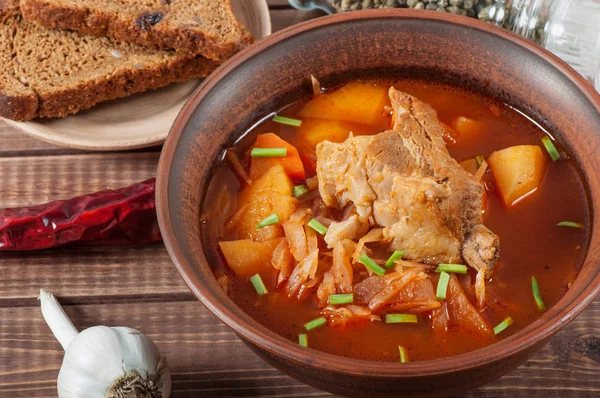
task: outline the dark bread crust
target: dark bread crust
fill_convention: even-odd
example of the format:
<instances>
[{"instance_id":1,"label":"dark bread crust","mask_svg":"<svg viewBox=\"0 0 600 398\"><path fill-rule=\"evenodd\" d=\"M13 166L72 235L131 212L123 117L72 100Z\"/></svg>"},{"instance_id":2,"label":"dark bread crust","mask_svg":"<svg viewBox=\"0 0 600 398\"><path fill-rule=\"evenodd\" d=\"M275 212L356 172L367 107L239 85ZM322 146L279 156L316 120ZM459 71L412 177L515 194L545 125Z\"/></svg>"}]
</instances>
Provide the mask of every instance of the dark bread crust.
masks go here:
<instances>
[{"instance_id":1,"label":"dark bread crust","mask_svg":"<svg viewBox=\"0 0 600 398\"><path fill-rule=\"evenodd\" d=\"M0 90L0 116L9 119L19 121L31 120L37 116L38 104L39 103L38 98L35 94L30 95L14 96L6 94Z\"/></svg>"},{"instance_id":2,"label":"dark bread crust","mask_svg":"<svg viewBox=\"0 0 600 398\"><path fill-rule=\"evenodd\" d=\"M216 68L218 64L214 62L201 57L191 58L181 58L175 61L145 68L125 70L119 74L108 76L104 80L93 82L88 82L84 85L55 92L30 96L14 97L0 92L0 116L14 120L21 121L30 120L36 117L63 117L91 107L101 102L125 97L132 94L162 87L172 83L186 81L193 78L206 76Z\"/></svg>"},{"instance_id":3,"label":"dark bread crust","mask_svg":"<svg viewBox=\"0 0 600 398\"><path fill-rule=\"evenodd\" d=\"M204 57L219 61L223 61L253 42L253 38L248 31L242 24L238 24L242 32L242 36L238 42L223 43L216 37L190 27L182 26L177 29L165 27L159 23L153 26L141 27L139 21L131 18L116 18L108 13L82 6L74 7L64 6L43 0L21 0L20 6L23 16L27 19L36 21L43 25L64 30L74 30L88 35L108 37L142 46L170 50L174 49L189 56L203 55ZM1 1L16 1L14 0L0 0Z\"/></svg>"}]
</instances>

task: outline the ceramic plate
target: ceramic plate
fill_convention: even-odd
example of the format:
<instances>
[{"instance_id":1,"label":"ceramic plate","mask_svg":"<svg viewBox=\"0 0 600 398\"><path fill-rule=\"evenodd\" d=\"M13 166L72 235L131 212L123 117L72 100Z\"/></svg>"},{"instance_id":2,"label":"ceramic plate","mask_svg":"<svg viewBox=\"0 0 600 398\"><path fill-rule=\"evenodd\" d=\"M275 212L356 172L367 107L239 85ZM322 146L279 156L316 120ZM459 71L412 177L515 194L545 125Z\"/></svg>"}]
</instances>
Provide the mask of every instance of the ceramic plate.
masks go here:
<instances>
[{"instance_id":1,"label":"ceramic plate","mask_svg":"<svg viewBox=\"0 0 600 398\"><path fill-rule=\"evenodd\" d=\"M89 150L120 150L140 148L161 144L166 137L178 113L191 94L202 81L197 79L186 83L174 84L158 90L138 94L122 99L102 103L90 109L65 118L53 119L42 119L26 122L5 121L9 124L34 137L57 145ZM271 24L269 11L266 0L232 0L233 8L239 20L243 22L257 40L271 34Z\"/></svg>"}]
</instances>

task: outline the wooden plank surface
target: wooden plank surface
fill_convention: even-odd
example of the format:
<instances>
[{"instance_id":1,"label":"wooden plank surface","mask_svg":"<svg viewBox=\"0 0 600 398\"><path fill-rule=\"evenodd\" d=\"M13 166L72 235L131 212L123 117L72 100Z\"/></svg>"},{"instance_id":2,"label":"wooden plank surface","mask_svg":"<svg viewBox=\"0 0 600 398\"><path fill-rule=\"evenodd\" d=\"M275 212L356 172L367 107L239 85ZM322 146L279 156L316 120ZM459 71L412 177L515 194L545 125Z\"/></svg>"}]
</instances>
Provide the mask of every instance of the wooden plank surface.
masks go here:
<instances>
[{"instance_id":1,"label":"wooden plank surface","mask_svg":"<svg viewBox=\"0 0 600 398\"><path fill-rule=\"evenodd\" d=\"M113 326L124 325L140 329L152 337L168 360L173 373L174 397L322 397L331 395L313 389L284 375L261 361L224 325L195 300L177 273L162 244L122 248L68 248L32 253L0 253L0 397L56 397L55 385L63 354L41 317L36 299L40 287L46 287L58 295L79 329L101 324ZM48 144L29 137L0 121L0 207L27 205L74 196L107 188L116 188L155 176L159 147L123 153L89 153ZM462 396L466 398L559 397L600 397L600 298L560 333L530 361L498 381ZM322 15L319 11L303 13L291 9L286 0L269 0L274 31Z\"/></svg>"},{"instance_id":2,"label":"wooden plank surface","mask_svg":"<svg viewBox=\"0 0 600 398\"><path fill-rule=\"evenodd\" d=\"M51 154L57 154L76 153L79 151L72 149L59 147L30 137L9 125L0 118L0 157L26 155L30 156L34 155Z\"/></svg>"},{"instance_id":3,"label":"wooden plank surface","mask_svg":"<svg viewBox=\"0 0 600 398\"><path fill-rule=\"evenodd\" d=\"M0 157L0 207L9 207L30 205L68 198L105 189L115 189L148 179L156 176L156 170L160 154L156 152L148 153L123 153L81 154L57 156L34 156Z\"/></svg>"},{"instance_id":4,"label":"wooden plank surface","mask_svg":"<svg viewBox=\"0 0 600 398\"><path fill-rule=\"evenodd\" d=\"M137 298L147 300L163 297L193 300L192 294L179 275L163 245L159 244L133 247L93 248L74 248L28 253L0 253L0 274L2 278L0 285L0 307L19 305L35 305L40 287L45 287L64 298L69 303L86 303L110 300L132 300Z\"/></svg>"},{"instance_id":5,"label":"wooden plank surface","mask_svg":"<svg viewBox=\"0 0 600 398\"><path fill-rule=\"evenodd\" d=\"M100 324L111 326L125 325L141 330L154 340L167 360L173 375L173 397L314 397L329 396L292 379L273 369L253 354L235 335L229 328L218 321L198 302L134 303L119 303L66 306L66 311L80 330ZM498 397L600 397L600 367L598 363L600 359L600 301L587 308L587 316L577 318L534 357L519 369L496 382L466 394L463 398ZM12 321L0 323L0 397L43 397L52 396L63 353L59 344L54 340L37 307L20 308L0 308L0 318Z\"/></svg>"}]
</instances>

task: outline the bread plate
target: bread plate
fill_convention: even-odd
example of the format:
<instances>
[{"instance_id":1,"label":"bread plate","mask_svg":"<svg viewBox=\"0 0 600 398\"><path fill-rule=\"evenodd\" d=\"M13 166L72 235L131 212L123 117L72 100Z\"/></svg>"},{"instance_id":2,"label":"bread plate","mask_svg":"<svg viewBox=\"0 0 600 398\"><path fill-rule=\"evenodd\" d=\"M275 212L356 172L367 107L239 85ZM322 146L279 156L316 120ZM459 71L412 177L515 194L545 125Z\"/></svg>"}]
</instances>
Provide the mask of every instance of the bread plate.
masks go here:
<instances>
[{"instance_id":1,"label":"bread plate","mask_svg":"<svg viewBox=\"0 0 600 398\"><path fill-rule=\"evenodd\" d=\"M201 78L183 83L170 85L161 89L138 94L122 99L102 103L90 109L65 118L51 119L38 119L26 122L20 122L4 119L6 123L33 137L56 145L86 150L103 151L126 150L147 147L161 144L165 139L178 113L196 88L201 82ZM271 23L268 6L266 0L231 0L237 18L246 25L256 40L263 38L271 33Z\"/></svg>"}]
</instances>

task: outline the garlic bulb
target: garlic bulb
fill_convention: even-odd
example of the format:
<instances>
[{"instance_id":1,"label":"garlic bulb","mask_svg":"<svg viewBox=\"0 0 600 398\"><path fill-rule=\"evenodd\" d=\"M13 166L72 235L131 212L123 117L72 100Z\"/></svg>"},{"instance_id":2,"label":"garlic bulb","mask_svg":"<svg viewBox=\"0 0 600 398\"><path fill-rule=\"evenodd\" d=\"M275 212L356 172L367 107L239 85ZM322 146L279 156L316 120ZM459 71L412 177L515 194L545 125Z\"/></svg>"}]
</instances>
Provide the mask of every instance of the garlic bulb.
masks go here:
<instances>
[{"instance_id":1,"label":"garlic bulb","mask_svg":"<svg viewBox=\"0 0 600 398\"><path fill-rule=\"evenodd\" d=\"M40 289L40 295L42 315L55 336L66 352L59 374L57 384L59 398L136 398L140 397L157 398L169 397L171 389L171 376L164 359L151 339L135 329L124 327L114 327L98 326L89 328L79 333L53 295L44 289Z\"/></svg>"}]
</instances>

